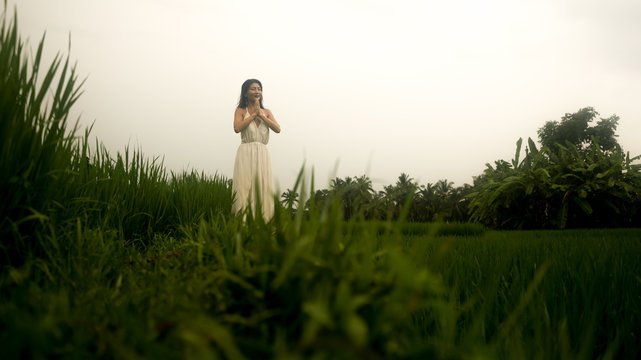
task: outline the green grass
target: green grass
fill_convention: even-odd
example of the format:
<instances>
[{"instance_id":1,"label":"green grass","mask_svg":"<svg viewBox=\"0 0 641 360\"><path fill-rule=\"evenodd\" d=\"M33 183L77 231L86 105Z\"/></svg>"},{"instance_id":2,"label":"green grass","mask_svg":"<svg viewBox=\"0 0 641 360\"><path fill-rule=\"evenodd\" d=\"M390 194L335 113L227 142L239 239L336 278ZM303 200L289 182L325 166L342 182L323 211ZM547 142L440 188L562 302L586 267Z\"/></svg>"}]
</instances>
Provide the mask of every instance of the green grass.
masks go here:
<instances>
[{"instance_id":1,"label":"green grass","mask_svg":"<svg viewBox=\"0 0 641 360\"><path fill-rule=\"evenodd\" d=\"M487 340L498 340L501 358L515 358L525 355L529 358L590 358L618 353L618 358L636 358L641 348L637 341L641 319L641 229L590 230L542 231L490 231L480 238L466 237L436 238L427 250L424 264L433 271L443 275L444 283L450 287L459 303L469 305L469 310L460 317L459 329L481 326Z\"/></svg>"},{"instance_id":2,"label":"green grass","mask_svg":"<svg viewBox=\"0 0 641 360\"><path fill-rule=\"evenodd\" d=\"M84 228L79 224L57 238L68 243L67 252L44 259L33 259L20 268L10 268L2 274L0 315L5 325L0 335L4 353L11 359L19 355L77 357L84 356L176 358L209 356L218 358L302 358L317 356L321 358L516 358L632 358L639 354L640 265L639 261L641 230L614 230L546 232L488 232L480 237L403 236L401 226L393 225L388 233L378 234L377 224L344 223L337 212L297 223L286 221L274 232L269 224L246 224L223 218L184 229L180 237L160 237L141 250L103 232Z\"/></svg>"},{"instance_id":3,"label":"green grass","mask_svg":"<svg viewBox=\"0 0 641 360\"><path fill-rule=\"evenodd\" d=\"M0 186L3 195L0 210L0 350L2 358L237 359L350 359L637 358L641 354L639 317L641 286L641 229L540 232L494 232L469 224L408 224L403 221L391 222L344 221L340 204L311 205L307 214L277 207L273 222L231 216L231 190L227 178L196 173L167 173L160 159L147 159L140 150L109 154L99 142L89 147L89 130L81 137L67 127L67 113L80 91L72 68L56 59L38 82L42 42L33 59L25 59L16 26L3 16L0 49L0 112L2 116ZM299 178L293 190L301 193L301 204L314 189Z\"/></svg>"}]
</instances>

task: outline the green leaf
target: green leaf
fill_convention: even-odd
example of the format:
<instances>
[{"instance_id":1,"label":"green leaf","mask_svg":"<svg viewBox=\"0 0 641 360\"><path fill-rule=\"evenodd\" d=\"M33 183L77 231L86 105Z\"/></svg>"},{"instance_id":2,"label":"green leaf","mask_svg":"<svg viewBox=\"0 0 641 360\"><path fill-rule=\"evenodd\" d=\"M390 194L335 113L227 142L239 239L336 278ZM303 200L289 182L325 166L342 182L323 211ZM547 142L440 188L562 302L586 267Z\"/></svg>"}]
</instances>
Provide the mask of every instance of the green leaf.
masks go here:
<instances>
[{"instance_id":1,"label":"green leaf","mask_svg":"<svg viewBox=\"0 0 641 360\"><path fill-rule=\"evenodd\" d=\"M519 166L519 162L520 154L522 143L523 138L519 138L516 144L517 146L515 153L515 156L512 162L513 169L517 169Z\"/></svg>"},{"instance_id":2,"label":"green leaf","mask_svg":"<svg viewBox=\"0 0 641 360\"><path fill-rule=\"evenodd\" d=\"M304 313L305 313L312 319L320 324L329 328L333 328L334 324L331 316L330 311L326 303L317 299L313 301L305 302L302 307Z\"/></svg>"},{"instance_id":3,"label":"green leaf","mask_svg":"<svg viewBox=\"0 0 641 360\"><path fill-rule=\"evenodd\" d=\"M614 172L613 169L610 169L603 172L597 174L596 177L597 178L599 179L609 175L613 173ZM596 165L595 163L594 165Z\"/></svg>"},{"instance_id":4,"label":"green leaf","mask_svg":"<svg viewBox=\"0 0 641 360\"><path fill-rule=\"evenodd\" d=\"M345 321L345 331L350 339L356 344L361 347L367 345L368 336L368 332L369 334L367 323L359 316L355 314L351 314Z\"/></svg>"},{"instance_id":5,"label":"green leaf","mask_svg":"<svg viewBox=\"0 0 641 360\"><path fill-rule=\"evenodd\" d=\"M589 215L592 214L593 210L588 201L582 198L578 197L573 197L572 200L581 208L584 213Z\"/></svg>"},{"instance_id":6,"label":"green leaf","mask_svg":"<svg viewBox=\"0 0 641 360\"><path fill-rule=\"evenodd\" d=\"M538 153L538 150L533 140L529 137L528 136L528 140L529 150L534 154Z\"/></svg>"}]
</instances>

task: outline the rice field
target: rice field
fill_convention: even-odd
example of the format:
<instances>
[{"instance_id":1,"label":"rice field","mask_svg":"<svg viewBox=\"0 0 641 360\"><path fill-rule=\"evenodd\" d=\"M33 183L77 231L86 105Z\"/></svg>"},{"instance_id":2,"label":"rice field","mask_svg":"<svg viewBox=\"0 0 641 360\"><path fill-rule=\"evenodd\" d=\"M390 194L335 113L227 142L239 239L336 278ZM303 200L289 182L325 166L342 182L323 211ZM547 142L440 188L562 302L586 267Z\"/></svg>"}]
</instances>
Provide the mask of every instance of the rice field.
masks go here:
<instances>
[{"instance_id":1,"label":"rice field","mask_svg":"<svg viewBox=\"0 0 641 360\"><path fill-rule=\"evenodd\" d=\"M228 179L217 174L167 172L160 159L147 159L139 148L111 154L97 141L91 143L88 129L82 137L67 118L68 110L76 101L81 84L68 60L60 57L47 67L40 64L42 42L30 58L25 57L15 23L4 17L0 36L1 112L0 175L0 356L4 359L30 358L207 359L633 359L641 354L640 336L641 286L641 229L540 231L491 231L473 224L407 223L402 213L398 221L367 221L357 215L346 222L339 203L310 204L309 211L294 212L278 205L274 219L266 224L260 216L245 221L230 215L232 195ZM292 189L301 193L301 204L315 191L301 176Z\"/></svg>"},{"instance_id":2,"label":"rice field","mask_svg":"<svg viewBox=\"0 0 641 360\"><path fill-rule=\"evenodd\" d=\"M636 358L641 350L638 340L641 297L640 264L641 230L592 230L548 232L486 232L476 236L436 235L437 230L448 225L427 224L423 235L404 235L401 223L391 224L382 232L379 224L347 223L331 211L308 220L282 221L278 224L243 223L223 218L204 220L173 235L160 235L143 246L118 237L116 232L88 228L80 221L56 237L58 244L47 258L35 258L18 267L5 268L0 279L2 328L0 335L4 358L36 357L193 358L357 359L466 358Z\"/></svg>"}]
</instances>

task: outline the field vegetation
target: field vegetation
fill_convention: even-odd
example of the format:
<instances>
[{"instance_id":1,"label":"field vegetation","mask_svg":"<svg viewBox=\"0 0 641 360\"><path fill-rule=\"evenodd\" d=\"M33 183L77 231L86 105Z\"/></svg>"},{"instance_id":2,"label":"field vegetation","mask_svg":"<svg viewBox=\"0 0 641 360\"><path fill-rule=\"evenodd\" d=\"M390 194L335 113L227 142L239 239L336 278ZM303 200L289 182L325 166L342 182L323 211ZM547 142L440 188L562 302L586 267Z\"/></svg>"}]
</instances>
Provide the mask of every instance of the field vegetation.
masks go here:
<instances>
[{"instance_id":1,"label":"field vegetation","mask_svg":"<svg viewBox=\"0 0 641 360\"><path fill-rule=\"evenodd\" d=\"M631 156L620 148L615 135L618 117L601 118L594 127L589 125L599 114L590 106L565 115L560 122L549 121L538 131L542 146L539 150L530 137L522 158L522 139L517 140L515 156L511 161L497 160L493 165L487 164L485 172L473 178L473 185L467 184L455 188L447 179L420 185L406 173L402 173L394 184L386 185L383 191L375 192L370 179L366 176L339 178L332 179L329 189L316 190L314 197L316 202L329 202L335 197L340 199L346 220L361 212L366 219L398 219L405 202L410 202L407 220L413 222L445 221L450 222L475 222L496 229L553 229L603 227L612 228L641 226L641 166L638 162L641 156ZM282 205L292 208L297 207L296 193L289 189L282 196Z\"/></svg>"},{"instance_id":2,"label":"field vegetation","mask_svg":"<svg viewBox=\"0 0 641 360\"><path fill-rule=\"evenodd\" d=\"M3 15L0 33L0 240L0 354L2 358L233 359L474 359L521 358L544 359L638 358L641 353L641 229L631 228L638 225L639 169L628 155L593 143L536 150L530 142L525 159L492 168L478 178L478 183L456 191L447 180L418 187L406 173L381 193L374 193L367 177L335 179L331 189L317 190L300 175L295 185L284 193L271 222L248 214L246 222L230 213L233 195L226 177L195 172L169 173L159 159L147 159L139 148L111 154L98 141L90 144L90 128L82 132L67 116L81 93L81 83L68 57L58 56L48 65L41 64L44 37L32 54L19 37L16 16ZM586 221L612 215L624 229L497 231L491 227L580 227ZM536 211L544 199L546 212L529 217L519 212L524 198ZM565 166L574 176L565 176L548 169ZM539 176L530 192L525 176Z\"/></svg>"}]
</instances>

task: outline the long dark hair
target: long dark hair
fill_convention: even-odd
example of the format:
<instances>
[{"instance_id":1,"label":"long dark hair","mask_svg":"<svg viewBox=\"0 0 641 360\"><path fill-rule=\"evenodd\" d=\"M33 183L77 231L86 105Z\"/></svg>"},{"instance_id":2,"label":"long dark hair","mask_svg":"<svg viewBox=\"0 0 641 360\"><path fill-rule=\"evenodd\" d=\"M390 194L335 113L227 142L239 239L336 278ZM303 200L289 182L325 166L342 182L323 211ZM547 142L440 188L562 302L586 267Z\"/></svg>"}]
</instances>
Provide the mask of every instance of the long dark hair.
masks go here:
<instances>
[{"instance_id":1,"label":"long dark hair","mask_svg":"<svg viewBox=\"0 0 641 360\"><path fill-rule=\"evenodd\" d=\"M242 84L240 96L238 104L239 109L240 108L247 108L247 103L248 103L247 99L246 94L252 84L256 83L260 86L262 91L263 86L261 82L259 80L255 79L248 79ZM259 100L259 104L261 109L264 109L263 102L263 97L261 94L261 98Z\"/></svg>"}]
</instances>

